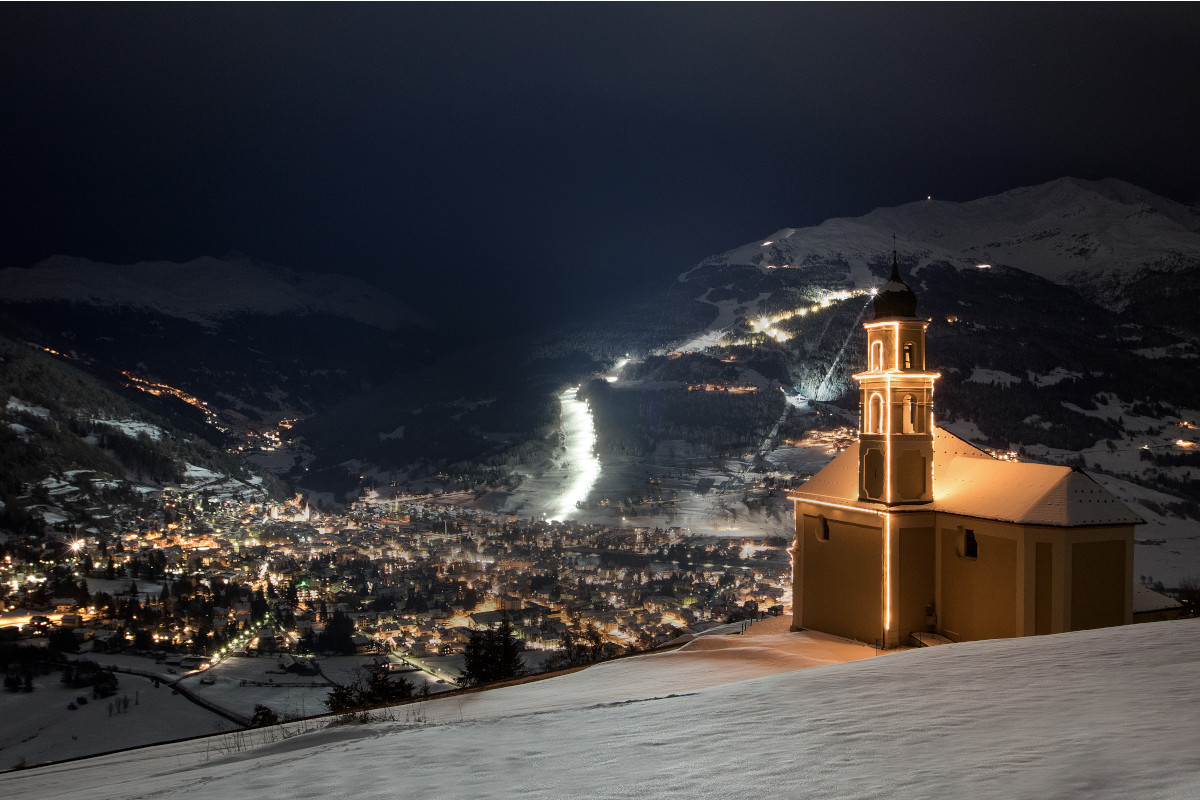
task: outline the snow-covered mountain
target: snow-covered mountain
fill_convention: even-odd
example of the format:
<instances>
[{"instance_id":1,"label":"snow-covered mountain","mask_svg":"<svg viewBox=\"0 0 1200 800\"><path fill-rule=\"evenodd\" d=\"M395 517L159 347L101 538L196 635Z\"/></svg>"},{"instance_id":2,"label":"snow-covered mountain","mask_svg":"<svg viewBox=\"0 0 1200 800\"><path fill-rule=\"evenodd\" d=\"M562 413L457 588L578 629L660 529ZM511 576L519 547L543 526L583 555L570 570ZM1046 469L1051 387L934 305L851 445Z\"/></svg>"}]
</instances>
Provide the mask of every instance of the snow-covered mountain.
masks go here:
<instances>
[{"instance_id":1,"label":"snow-covered mountain","mask_svg":"<svg viewBox=\"0 0 1200 800\"><path fill-rule=\"evenodd\" d=\"M49 258L32 267L0 269L0 300L22 303L51 301L148 311L212 326L237 315L325 315L341 317L386 330L426 323L423 317L405 303L357 279L339 275L300 273L237 255L224 258L201 257L185 263L163 261L141 262L130 265L116 265L60 255Z\"/></svg>"},{"instance_id":2,"label":"snow-covered mountain","mask_svg":"<svg viewBox=\"0 0 1200 800\"><path fill-rule=\"evenodd\" d=\"M832 400L849 388L859 322L869 313L870 292L887 278L895 246L902 274L918 293L918 313L933 320L930 338L945 337L943 350L930 346L935 365L972 373L978 367L1015 373L1064 370L1083 376L1108 374L1115 392L1123 379L1148 370L1169 376L1177 362L1198 357L1194 297L1200 289L1200 212L1118 180L1090 181L1066 178L964 203L929 200L876 210L857 218L835 218L810 228L786 229L705 259L677 278L672 294L672 315L695 323L690 338L675 344L685 352L768 337L778 340L792 365L795 386L807 396ZM1179 402L1153 389L1138 397Z\"/></svg>"},{"instance_id":3,"label":"snow-covered mountain","mask_svg":"<svg viewBox=\"0 0 1200 800\"><path fill-rule=\"evenodd\" d=\"M509 798L880 798L1194 798L1197 752L1200 747L1200 638L1196 619L1035 637L947 645L834 664L815 655L801 666L765 639L804 638L811 634L713 637L708 646L608 662L548 680L396 707L381 723L330 725L313 722L157 746L0 775L0 789L6 798L192 798L199 792L211 796Z\"/></svg>"},{"instance_id":4,"label":"snow-covered mountain","mask_svg":"<svg viewBox=\"0 0 1200 800\"><path fill-rule=\"evenodd\" d=\"M625 366L622 381L589 394L603 456L648 456L675 438L730 454L758 449L774 427L775 443L801 439L818 422L800 413L784 417L784 395L840 405L844 421L854 424L857 401L850 376L863 367L862 321L870 317L870 290L887 278L895 232L902 273L918 293L918 313L930 319L929 368L943 372L937 395L938 421L972 423L975 443L1003 451L1025 448L1030 456L1110 471L1197 503L1195 453L1176 442L1200 420L1192 375L1200 340L1192 306L1200 285L1200 216L1195 210L1116 180L1084 181L1066 178L965 203L923 201L802 229L787 229L704 260L674 280L667 309L649 308L636 315L646 325L638 331L593 323L577 325L574 334L554 330L548 353L579 356L578 364L613 360L613 353L650 354ZM384 394L351 398L332 413L305 423L308 442L347 442L367 461L412 458L417 435L437 425L429 392L407 377ZM444 450L452 432L514 431L515 407L535 408L533 395L513 403L508 366L519 345L499 359L507 370L484 391L479 366L498 361L494 356L476 357L452 368L474 383L448 394L436 443ZM450 403L471 396L500 398L476 424ZM577 381L593 369L555 372L527 361L518 368L526 377L549 372L555 381ZM403 456L391 435L420 411L422 425L404 427ZM441 390L452 381L444 374L426 384ZM736 400L722 390L730 386L747 391Z\"/></svg>"},{"instance_id":5,"label":"snow-covered mountain","mask_svg":"<svg viewBox=\"0 0 1200 800\"><path fill-rule=\"evenodd\" d=\"M0 498L0 528L22 532L42 530L43 525L90 535L118 533L147 508L153 508L153 492L172 485L205 492L214 497L259 498L279 489L274 482L213 444L221 440L212 427L191 419L192 425L181 428L141 403L158 399L137 390L118 393L71 362L0 336Z\"/></svg>"},{"instance_id":6,"label":"snow-covered mountain","mask_svg":"<svg viewBox=\"0 0 1200 800\"><path fill-rule=\"evenodd\" d=\"M1194 375L1200 332L1193 305L1200 290L1200 212L1118 180L1088 181L1066 178L964 203L926 200L799 229L785 229L703 260L677 278L671 295L673 316L692 321L692 331L672 342L674 350L638 370L642 380L663 381L688 370L692 380L722 381L730 385L754 384L755 373L771 376L807 399L837 404L853 426L859 402L851 375L862 368L865 347L861 323L871 318L871 290L886 280L892 264L893 234L902 277L916 291L919 316L929 319L927 366L941 373L936 401L939 424L958 424L979 445L1120 475L1147 488L1175 495L1172 515L1193 525L1200 516L1195 428L1200 422ZM796 419L797 435L808 422Z\"/></svg>"},{"instance_id":7,"label":"snow-covered mountain","mask_svg":"<svg viewBox=\"0 0 1200 800\"><path fill-rule=\"evenodd\" d=\"M428 358L432 324L407 304L355 278L337 275L301 273L233 254L222 259L203 257L185 263L159 262L113 265L59 255L32 267L0 269L0 324L17 336L91 365L94 373L123 384L130 373L186 391L210 404L213 412L225 412L233 423L306 415L390 377L390 371L409 367Z\"/></svg>"},{"instance_id":8,"label":"snow-covered mountain","mask_svg":"<svg viewBox=\"0 0 1200 800\"><path fill-rule=\"evenodd\" d=\"M1074 464L1080 452L1100 453L1085 463L1094 469L1113 450L1134 454L1117 472L1198 503L1192 453L1171 450L1180 426L1200 423L1191 373L1200 352L1193 298L1200 293L1200 212L1122 182L1066 179L963 203L928 200L777 233L706 259L674 280L666 307L631 307L628 319L580 320L537 341L493 341L449 359L447 337L411 324L411 309L357 281L333 276L303 276L240 257L120 267L57 257L34 268L0 270L0 323L22 338L82 359L124 382L126 371L185 390L239 425L305 416L296 433L329 458L321 466L335 471L354 458L399 469L419 459L469 461L490 450L544 437L558 406L550 393L612 364L615 354L657 353L628 367L624 387L613 395L600 443L612 452L648 454L663 441L706 431L730 453L758 446L783 414L784 395L837 404L853 420L852 374L861 366L861 323L869 311L869 291L887 277L895 234L902 274L918 293L918 313L930 319L930 367L944 372L938 387L938 420L975 422L978 444L1005 449L1027 446ZM740 417L720 409L724 395L674 402L689 386L756 387L756 406ZM777 439L803 437L806 420L794 414ZM497 398L482 410L463 414L461 398Z\"/></svg>"},{"instance_id":9,"label":"snow-covered mountain","mask_svg":"<svg viewBox=\"0 0 1200 800\"><path fill-rule=\"evenodd\" d=\"M679 278L685 283L712 265L743 265L778 273L788 284L810 272L827 281L830 266L851 286L866 290L881 282L880 264L889 262L894 237L902 262L913 275L931 263L946 263L962 269L986 265L1012 267L1080 291L1118 311L1129 302L1121 291L1149 271L1175 271L1200 268L1200 212L1117 179L1094 181L1065 178L963 203L931 199L873 211L858 218L835 218L810 228L784 229L706 260Z\"/></svg>"}]
</instances>

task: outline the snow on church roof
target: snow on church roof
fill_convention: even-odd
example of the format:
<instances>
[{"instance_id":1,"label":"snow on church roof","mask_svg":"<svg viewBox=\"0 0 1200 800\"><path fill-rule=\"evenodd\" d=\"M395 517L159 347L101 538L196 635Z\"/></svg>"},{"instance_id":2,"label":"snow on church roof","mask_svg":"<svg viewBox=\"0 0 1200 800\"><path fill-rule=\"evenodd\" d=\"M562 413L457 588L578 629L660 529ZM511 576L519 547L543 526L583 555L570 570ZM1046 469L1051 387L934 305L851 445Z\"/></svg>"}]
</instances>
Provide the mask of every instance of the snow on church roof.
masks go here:
<instances>
[{"instance_id":1,"label":"snow on church roof","mask_svg":"<svg viewBox=\"0 0 1200 800\"><path fill-rule=\"evenodd\" d=\"M934 502L918 506L900 506L895 510L932 511L1025 524L1065 527L1138 524L1144 522L1094 480L1081 471L1068 467L999 460L943 429L935 428L934 479ZM832 503L874 510L887 508L884 504L858 500L858 446L855 442L791 496L796 499Z\"/></svg>"}]
</instances>

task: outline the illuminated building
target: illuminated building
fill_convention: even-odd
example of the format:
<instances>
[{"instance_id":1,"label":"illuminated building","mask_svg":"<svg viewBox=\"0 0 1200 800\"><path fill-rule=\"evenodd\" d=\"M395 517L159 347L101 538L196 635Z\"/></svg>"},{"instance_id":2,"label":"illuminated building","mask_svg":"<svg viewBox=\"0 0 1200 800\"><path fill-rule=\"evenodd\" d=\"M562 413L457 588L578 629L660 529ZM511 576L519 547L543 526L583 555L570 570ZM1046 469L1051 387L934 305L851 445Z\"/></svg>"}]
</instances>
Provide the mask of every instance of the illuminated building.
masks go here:
<instances>
[{"instance_id":1,"label":"illuminated building","mask_svg":"<svg viewBox=\"0 0 1200 800\"><path fill-rule=\"evenodd\" d=\"M929 322L916 316L916 296L901 279L895 258L891 278L876 295L874 320L867 322L867 371L854 376L860 387L859 439L789 497L796 502L796 537L793 547L793 629L812 629L887 647L942 640L961 641L1050 633L1130 623L1133 605L1133 528L1142 521L1085 473L1072 468L1001 460L934 425L933 392L938 374L925 369L925 332Z\"/></svg>"},{"instance_id":2,"label":"illuminated building","mask_svg":"<svg viewBox=\"0 0 1200 800\"><path fill-rule=\"evenodd\" d=\"M270 519L277 521L281 520L297 522L309 522L312 518L312 511L302 496L298 494L282 506L271 504L269 513Z\"/></svg>"}]
</instances>

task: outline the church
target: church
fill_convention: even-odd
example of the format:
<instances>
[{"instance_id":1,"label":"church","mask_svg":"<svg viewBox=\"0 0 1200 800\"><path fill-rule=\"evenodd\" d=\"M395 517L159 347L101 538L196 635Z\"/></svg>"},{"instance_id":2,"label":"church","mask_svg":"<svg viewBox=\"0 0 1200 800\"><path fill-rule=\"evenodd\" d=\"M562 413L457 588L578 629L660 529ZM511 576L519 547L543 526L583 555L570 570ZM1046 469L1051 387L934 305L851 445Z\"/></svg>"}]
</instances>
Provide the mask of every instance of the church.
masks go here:
<instances>
[{"instance_id":1,"label":"church","mask_svg":"<svg viewBox=\"0 0 1200 800\"><path fill-rule=\"evenodd\" d=\"M853 376L860 388L859 439L790 496L796 507L796 537L793 547L793 630L812 629L889 648L933 641L963 641L1054 633L1132 623L1134 526L1144 522L1095 481L1077 468L1000 460L934 425L933 396L938 374L926 368L925 335L929 321L916 316L917 296L901 279L895 256L891 276L874 297L874 319L864 324L867 336L867 370Z\"/></svg>"}]
</instances>

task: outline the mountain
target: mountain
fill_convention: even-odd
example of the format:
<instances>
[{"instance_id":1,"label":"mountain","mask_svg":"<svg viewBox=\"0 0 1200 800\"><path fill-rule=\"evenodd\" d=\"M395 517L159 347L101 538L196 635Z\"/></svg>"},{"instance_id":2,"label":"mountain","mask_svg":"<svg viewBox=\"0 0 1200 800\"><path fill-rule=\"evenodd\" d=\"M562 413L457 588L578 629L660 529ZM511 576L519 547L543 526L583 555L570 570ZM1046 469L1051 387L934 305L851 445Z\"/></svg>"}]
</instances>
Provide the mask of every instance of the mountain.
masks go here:
<instances>
[{"instance_id":1,"label":"mountain","mask_svg":"<svg viewBox=\"0 0 1200 800\"><path fill-rule=\"evenodd\" d=\"M120 266L57 256L28 269L0 269L0 322L11 334L88 363L93 373L115 383L141 382L165 385L200 398L221 418L221 427L239 434L261 434L282 419L305 416L389 379L396 371L431 360L433 335L428 320L403 302L352 277L301 273L238 256L196 259L187 263L149 262Z\"/></svg>"},{"instance_id":2,"label":"mountain","mask_svg":"<svg viewBox=\"0 0 1200 800\"><path fill-rule=\"evenodd\" d=\"M673 280L664 306L654 299L547 330L509 333L500 320L491 339L454 349L444 333L428 327L403 303L352 279L298 274L240 257L118 267L56 257L34 268L0 270L0 329L79 360L113 386L170 387L150 401L180 424L203 417L230 436L227 447L254 447L266 436L302 437L309 451L271 455L275 471L326 492L354 492L374 466L396 478L415 463L423 475L462 474L468 482L511 483L502 470L558 457L558 391L581 383L596 422L601 456L642 459L686 441L696 458L740 457L804 438L812 428L855 424L858 402L851 376L862 364L862 323L870 315L871 289L886 280L895 242L901 274L918 293L918 313L929 319L929 367L943 373L937 387L937 420L985 447L1107 471L1200 503L1200 458L1180 442L1199 421L1191 374L1200 350L1193 298L1200 292L1200 212L1122 182L1063 179L962 203L927 200L802 228L790 228L705 259ZM589 380L621 363L620 382ZM185 393L198 403L176 402Z\"/></svg>"},{"instance_id":3,"label":"mountain","mask_svg":"<svg viewBox=\"0 0 1200 800\"><path fill-rule=\"evenodd\" d=\"M674 343L674 352L647 361L638 372L647 381L670 379L685 365L691 375L710 375L735 385L773 376L810 399L839 405L853 425L859 401L851 375L862 367L864 340L860 323L870 318L871 290L887 279L894 242L902 276L918 294L918 315L930 319L927 366L942 373L936 396L938 423L954 426L981 445L1109 471L1199 501L1197 459L1189 430L1200 421L1192 378L1200 334L1193 307L1200 284L1200 217L1195 210L1117 180L1087 181L1066 178L964 203L926 200L805 228L789 228L705 259L679 276L672 292L672 314L704 322ZM811 419L801 418L783 434L800 434Z\"/></svg>"},{"instance_id":4,"label":"mountain","mask_svg":"<svg viewBox=\"0 0 1200 800\"><path fill-rule=\"evenodd\" d=\"M895 243L910 273L917 274L927 265L941 263L961 269L986 265L1012 267L1074 289L1121 312L1130 300L1122 291L1150 273L1195 271L1200 265L1200 214L1195 207L1180 204L1119 180L1088 181L1065 178L963 203L932 200L920 201L893 208L881 208L857 218L835 218L810 228L780 230L762 239L708 258L679 278L685 284L721 265L753 267L767 274L778 270L781 284L792 284L808 275L825 282L836 276L847 287L867 289L877 285Z\"/></svg>"},{"instance_id":5,"label":"mountain","mask_svg":"<svg viewBox=\"0 0 1200 800\"><path fill-rule=\"evenodd\" d=\"M137 525L136 516L154 510L153 491L168 486L200 491L214 497L262 498L282 490L276 482L210 442L210 430L201 422L184 431L140 402L153 397L135 390L113 391L80 368L42 351L0 336L0 528L17 533L41 532L40 520L60 531L104 536L118 532L123 524Z\"/></svg>"},{"instance_id":6,"label":"mountain","mask_svg":"<svg viewBox=\"0 0 1200 800\"><path fill-rule=\"evenodd\" d=\"M783 664L777 652L748 636L703 637L681 651L606 662L557 678L393 707L369 723L310 721L122 752L0 775L0 788L7 798L187 798L200 792L239 797L264 791L284 796L348 795L367 800L397 795L482 798L835 797L842 798L1193 797L1200 730L1193 721L1200 708L1198 621L1184 620L1045 636L956 644L899 652L803 669ZM773 668L750 680L735 677L774 660Z\"/></svg>"},{"instance_id":7,"label":"mountain","mask_svg":"<svg viewBox=\"0 0 1200 800\"><path fill-rule=\"evenodd\" d=\"M801 306L868 292L886 279L895 246L905 277L932 290L922 294L923 316L956 316L935 294L946 281L976 281L999 300L1013 293L1051 295L1036 288L1051 283L1073 293L1058 315L1065 318L1074 306L1098 308L1112 316L1105 324L1145 326L1153 332L1165 328L1176 336L1154 343L1192 353L1197 329L1190 301L1200 289L1200 212L1118 180L1090 181L1066 178L964 203L929 200L876 210L857 218L836 218L809 228L788 228L706 259L679 276L672 291L672 315L739 332L748 331L750 319L786 314ZM992 270L984 280L947 274L972 270Z\"/></svg>"},{"instance_id":8,"label":"mountain","mask_svg":"<svg viewBox=\"0 0 1200 800\"><path fill-rule=\"evenodd\" d=\"M804 437L812 427L856 423L857 400L851 375L862 367L862 323L870 315L871 291L889 272L894 232L902 273L918 293L920 314L930 319L930 367L939 370L938 420L986 447L1111 472L1198 503L1195 455L1176 444L1185 425L1199 424L1190 369L1200 352L1191 299L1200 288L1200 217L1195 210L1122 182L1065 179L964 203L923 201L801 229L788 229L703 260L673 281L666 308L631 307L623 320L610 315L555 328L538 337L497 339L343 400L301 424L298 430L319 452L312 473L331 478L327 486L354 489L365 465L395 469L424 458L431 473L457 465L532 463L554 454L555 403L550 394L633 355L615 384L593 380L582 393L592 408L601 456L642 459L685 440L703 456L735 456ZM785 395L829 405L823 417L785 409Z\"/></svg>"},{"instance_id":9,"label":"mountain","mask_svg":"<svg viewBox=\"0 0 1200 800\"><path fill-rule=\"evenodd\" d=\"M15 303L59 302L115 309L122 308L174 317L214 328L233 317L251 315L329 316L353 320L364 325L390 331L409 326L428 326L428 321L411 307L355 278L337 275L302 273L236 255L220 259L205 256L182 264L164 261L146 262L120 266L57 254L28 269L12 268L0 270L0 298Z\"/></svg>"}]
</instances>

